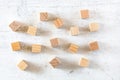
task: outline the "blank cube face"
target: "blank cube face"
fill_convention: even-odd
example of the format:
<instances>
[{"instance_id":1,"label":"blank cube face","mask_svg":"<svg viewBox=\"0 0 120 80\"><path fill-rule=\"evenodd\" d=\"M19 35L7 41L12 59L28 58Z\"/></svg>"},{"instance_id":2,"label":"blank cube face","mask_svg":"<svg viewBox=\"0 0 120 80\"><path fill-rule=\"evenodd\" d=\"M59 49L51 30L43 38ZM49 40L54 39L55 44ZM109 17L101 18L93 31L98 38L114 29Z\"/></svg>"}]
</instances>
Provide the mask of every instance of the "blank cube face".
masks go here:
<instances>
[{"instance_id":1,"label":"blank cube face","mask_svg":"<svg viewBox=\"0 0 120 80\"><path fill-rule=\"evenodd\" d=\"M93 41L95 42L90 42L89 45L89 47L91 51L98 50L99 48L97 41Z\"/></svg>"},{"instance_id":2,"label":"blank cube face","mask_svg":"<svg viewBox=\"0 0 120 80\"><path fill-rule=\"evenodd\" d=\"M37 53L41 52L41 45L35 44L33 45L32 46L32 52Z\"/></svg>"},{"instance_id":3,"label":"blank cube face","mask_svg":"<svg viewBox=\"0 0 120 80\"><path fill-rule=\"evenodd\" d=\"M53 38L55 39L51 39L50 42L52 47L57 47L59 45L59 41L58 38Z\"/></svg>"},{"instance_id":4,"label":"blank cube face","mask_svg":"<svg viewBox=\"0 0 120 80\"><path fill-rule=\"evenodd\" d=\"M15 42L11 43L11 44L13 52L14 51L22 50L21 49L21 47L20 42Z\"/></svg>"},{"instance_id":5,"label":"blank cube face","mask_svg":"<svg viewBox=\"0 0 120 80\"><path fill-rule=\"evenodd\" d=\"M22 25L22 24L16 21L13 21L9 26L13 31L17 31Z\"/></svg>"},{"instance_id":6,"label":"blank cube face","mask_svg":"<svg viewBox=\"0 0 120 80\"><path fill-rule=\"evenodd\" d=\"M27 32L28 34L32 35L36 35L37 29L36 27L29 26Z\"/></svg>"},{"instance_id":7,"label":"blank cube face","mask_svg":"<svg viewBox=\"0 0 120 80\"><path fill-rule=\"evenodd\" d=\"M81 18L85 19L88 18L89 18L89 10L82 10L80 11L81 13Z\"/></svg>"},{"instance_id":8,"label":"blank cube face","mask_svg":"<svg viewBox=\"0 0 120 80\"><path fill-rule=\"evenodd\" d=\"M54 23L57 28L58 28L62 27L63 23L61 19L60 18L56 18L58 19L54 20Z\"/></svg>"},{"instance_id":9,"label":"blank cube face","mask_svg":"<svg viewBox=\"0 0 120 80\"><path fill-rule=\"evenodd\" d=\"M49 62L53 68L57 67L60 63L60 60L57 58L52 59L50 62Z\"/></svg>"},{"instance_id":10,"label":"blank cube face","mask_svg":"<svg viewBox=\"0 0 120 80\"><path fill-rule=\"evenodd\" d=\"M75 44L71 44L68 50L73 53L77 53L79 48L79 46Z\"/></svg>"},{"instance_id":11,"label":"blank cube face","mask_svg":"<svg viewBox=\"0 0 120 80\"><path fill-rule=\"evenodd\" d=\"M76 36L77 34L78 36L80 32L79 31L79 27L71 27L70 30L71 35Z\"/></svg>"},{"instance_id":12,"label":"blank cube face","mask_svg":"<svg viewBox=\"0 0 120 80\"><path fill-rule=\"evenodd\" d=\"M99 27L98 23L90 23L89 26L89 28L91 32L98 31Z\"/></svg>"},{"instance_id":13,"label":"blank cube face","mask_svg":"<svg viewBox=\"0 0 120 80\"><path fill-rule=\"evenodd\" d=\"M83 67L88 67L89 65L89 60L84 58L81 58L80 62L80 66Z\"/></svg>"},{"instance_id":14,"label":"blank cube face","mask_svg":"<svg viewBox=\"0 0 120 80\"><path fill-rule=\"evenodd\" d=\"M28 63L27 65L26 61L23 60L19 62L17 66L18 66L19 69L24 70L28 67Z\"/></svg>"},{"instance_id":15,"label":"blank cube face","mask_svg":"<svg viewBox=\"0 0 120 80\"><path fill-rule=\"evenodd\" d=\"M48 19L48 13L46 12L41 12L40 15L40 20L43 21L47 21Z\"/></svg>"}]
</instances>

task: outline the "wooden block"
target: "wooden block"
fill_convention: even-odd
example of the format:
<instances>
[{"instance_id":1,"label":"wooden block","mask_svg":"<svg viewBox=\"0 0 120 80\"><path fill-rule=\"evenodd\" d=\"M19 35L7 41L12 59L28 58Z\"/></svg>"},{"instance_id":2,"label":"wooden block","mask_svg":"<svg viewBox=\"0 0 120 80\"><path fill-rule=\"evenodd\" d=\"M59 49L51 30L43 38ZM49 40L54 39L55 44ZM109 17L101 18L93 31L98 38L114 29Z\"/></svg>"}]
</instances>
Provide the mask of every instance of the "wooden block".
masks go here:
<instances>
[{"instance_id":1,"label":"wooden block","mask_svg":"<svg viewBox=\"0 0 120 80\"><path fill-rule=\"evenodd\" d=\"M99 48L97 41L94 41L89 43L89 47L91 51L98 50Z\"/></svg>"},{"instance_id":2,"label":"wooden block","mask_svg":"<svg viewBox=\"0 0 120 80\"><path fill-rule=\"evenodd\" d=\"M20 42L15 42L11 43L11 44L13 52L14 51L22 50L21 49L21 47Z\"/></svg>"},{"instance_id":3,"label":"wooden block","mask_svg":"<svg viewBox=\"0 0 120 80\"><path fill-rule=\"evenodd\" d=\"M24 70L28 67L28 65L26 61L25 60L21 60L23 61L20 61L17 65L19 69Z\"/></svg>"},{"instance_id":4,"label":"wooden block","mask_svg":"<svg viewBox=\"0 0 120 80\"><path fill-rule=\"evenodd\" d=\"M61 62L60 61L58 58L54 58L49 62L53 68L57 67Z\"/></svg>"},{"instance_id":5,"label":"wooden block","mask_svg":"<svg viewBox=\"0 0 120 80\"><path fill-rule=\"evenodd\" d=\"M80 62L80 66L83 67L88 67L89 65L89 60L85 58L81 58Z\"/></svg>"},{"instance_id":6,"label":"wooden block","mask_svg":"<svg viewBox=\"0 0 120 80\"><path fill-rule=\"evenodd\" d=\"M79 35L80 31L79 32L79 27L71 27L70 30L71 35L76 36L74 35Z\"/></svg>"},{"instance_id":7,"label":"wooden block","mask_svg":"<svg viewBox=\"0 0 120 80\"><path fill-rule=\"evenodd\" d=\"M52 47L57 47L59 44L59 39L58 38L54 38L50 40L50 41Z\"/></svg>"},{"instance_id":8,"label":"wooden block","mask_svg":"<svg viewBox=\"0 0 120 80\"><path fill-rule=\"evenodd\" d=\"M77 53L79 48L79 46L75 44L72 44L70 45L68 50L73 53Z\"/></svg>"},{"instance_id":9,"label":"wooden block","mask_svg":"<svg viewBox=\"0 0 120 80\"><path fill-rule=\"evenodd\" d=\"M37 29L36 27L30 26L29 25L27 32L28 34L32 35L36 35Z\"/></svg>"},{"instance_id":10,"label":"wooden block","mask_svg":"<svg viewBox=\"0 0 120 80\"><path fill-rule=\"evenodd\" d=\"M98 23L92 22L94 23L90 23L89 26L89 28L90 32L98 31L99 27Z\"/></svg>"},{"instance_id":11,"label":"wooden block","mask_svg":"<svg viewBox=\"0 0 120 80\"><path fill-rule=\"evenodd\" d=\"M80 11L81 13L81 18L85 19L88 18L89 18L89 10L82 10Z\"/></svg>"},{"instance_id":12,"label":"wooden block","mask_svg":"<svg viewBox=\"0 0 120 80\"><path fill-rule=\"evenodd\" d=\"M62 27L63 23L63 21L59 18L58 18L54 20L54 23L57 28L58 28Z\"/></svg>"},{"instance_id":13,"label":"wooden block","mask_svg":"<svg viewBox=\"0 0 120 80\"><path fill-rule=\"evenodd\" d=\"M17 31L22 25L20 22L14 21L8 26L13 30L11 31Z\"/></svg>"},{"instance_id":14,"label":"wooden block","mask_svg":"<svg viewBox=\"0 0 120 80\"><path fill-rule=\"evenodd\" d=\"M33 44L32 47L32 51L33 53L37 53L41 52L41 45L37 44Z\"/></svg>"},{"instance_id":15,"label":"wooden block","mask_svg":"<svg viewBox=\"0 0 120 80\"><path fill-rule=\"evenodd\" d=\"M46 12L41 12L40 15L40 20L43 21L47 21L48 19L48 13Z\"/></svg>"}]
</instances>

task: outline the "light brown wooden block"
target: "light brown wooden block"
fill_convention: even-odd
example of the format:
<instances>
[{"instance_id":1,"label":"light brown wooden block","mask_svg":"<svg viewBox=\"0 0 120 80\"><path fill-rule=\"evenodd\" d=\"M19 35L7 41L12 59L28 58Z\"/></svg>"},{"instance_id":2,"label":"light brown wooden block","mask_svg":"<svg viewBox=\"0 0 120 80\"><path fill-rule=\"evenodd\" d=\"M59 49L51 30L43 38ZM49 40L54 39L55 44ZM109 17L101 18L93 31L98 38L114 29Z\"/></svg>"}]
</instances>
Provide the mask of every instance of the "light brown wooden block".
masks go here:
<instances>
[{"instance_id":1,"label":"light brown wooden block","mask_svg":"<svg viewBox=\"0 0 120 80\"><path fill-rule=\"evenodd\" d=\"M48 13L46 12L41 12L40 15L40 20L43 21L47 21L48 19Z\"/></svg>"},{"instance_id":2,"label":"light brown wooden block","mask_svg":"<svg viewBox=\"0 0 120 80\"><path fill-rule=\"evenodd\" d=\"M32 51L33 53L37 53L41 52L41 45L37 44L33 44L32 47Z\"/></svg>"},{"instance_id":3,"label":"light brown wooden block","mask_svg":"<svg viewBox=\"0 0 120 80\"><path fill-rule=\"evenodd\" d=\"M21 47L20 42L15 42L11 43L11 44L13 52L14 51L22 50L21 49Z\"/></svg>"},{"instance_id":4,"label":"light brown wooden block","mask_svg":"<svg viewBox=\"0 0 120 80\"><path fill-rule=\"evenodd\" d=\"M17 31L22 25L20 22L14 21L8 26L13 30L11 31Z\"/></svg>"},{"instance_id":5,"label":"light brown wooden block","mask_svg":"<svg viewBox=\"0 0 120 80\"><path fill-rule=\"evenodd\" d=\"M98 45L97 41L94 41L89 43L89 47L91 51L98 50L99 49L99 45Z\"/></svg>"},{"instance_id":6,"label":"light brown wooden block","mask_svg":"<svg viewBox=\"0 0 120 80\"><path fill-rule=\"evenodd\" d=\"M49 62L53 68L57 67L61 62L60 61L58 58L55 58L53 59Z\"/></svg>"},{"instance_id":7,"label":"light brown wooden block","mask_svg":"<svg viewBox=\"0 0 120 80\"><path fill-rule=\"evenodd\" d=\"M32 35L36 35L37 29L36 27L30 26L29 25L27 32L28 34Z\"/></svg>"},{"instance_id":8,"label":"light brown wooden block","mask_svg":"<svg viewBox=\"0 0 120 80\"><path fill-rule=\"evenodd\" d=\"M59 46L59 39L58 38L54 38L50 40L51 45L52 47L56 47Z\"/></svg>"},{"instance_id":9,"label":"light brown wooden block","mask_svg":"<svg viewBox=\"0 0 120 80\"><path fill-rule=\"evenodd\" d=\"M79 46L75 44L70 44L69 49L68 50L73 53L77 53L79 48Z\"/></svg>"},{"instance_id":10,"label":"light brown wooden block","mask_svg":"<svg viewBox=\"0 0 120 80\"><path fill-rule=\"evenodd\" d=\"M62 27L63 23L63 21L59 18L58 18L54 20L54 23L57 28L58 28Z\"/></svg>"},{"instance_id":11,"label":"light brown wooden block","mask_svg":"<svg viewBox=\"0 0 120 80\"><path fill-rule=\"evenodd\" d=\"M89 29L91 32L98 31L99 27L98 23L92 22L94 23L90 23L89 25Z\"/></svg>"},{"instance_id":12,"label":"light brown wooden block","mask_svg":"<svg viewBox=\"0 0 120 80\"><path fill-rule=\"evenodd\" d=\"M79 35L80 31L79 32L79 27L71 27L70 30L71 35L76 36L74 35Z\"/></svg>"},{"instance_id":13,"label":"light brown wooden block","mask_svg":"<svg viewBox=\"0 0 120 80\"><path fill-rule=\"evenodd\" d=\"M28 65L26 61L25 60L21 60L23 61L20 61L17 65L19 69L24 70L28 67Z\"/></svg>"},{"instance_id":14,"label":"light brown wooden block","mask_svg":"<svg viewBox=\"0 0 120 80\"><path fill-rule=\"evenodd\" d=\"M82 10L80 11L81 15L82 16L80 17L84 19L89 18L89 10Z\"/></svg>"},{"instance_id":15,"label":"light brown wooden block","mask_svg":"<svg viewBox=\"0 0 120 80\"><path fill-rule=\"evenodd\" d=\"M85 58L81 58L80 62L80 66L83 67L88 67L89 65L89 60Z\"/></svg>"}]
</instances>

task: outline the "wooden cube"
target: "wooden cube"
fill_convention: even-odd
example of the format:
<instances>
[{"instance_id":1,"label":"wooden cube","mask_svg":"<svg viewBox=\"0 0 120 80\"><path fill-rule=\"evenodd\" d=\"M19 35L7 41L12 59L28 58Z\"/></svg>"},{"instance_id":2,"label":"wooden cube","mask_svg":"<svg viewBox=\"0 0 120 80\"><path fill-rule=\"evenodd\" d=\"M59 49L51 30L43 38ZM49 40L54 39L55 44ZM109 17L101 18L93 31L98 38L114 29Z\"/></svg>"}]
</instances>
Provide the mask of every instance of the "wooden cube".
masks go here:
<instances>
[{"instance_id":1,"label":"wooden cube","mask_svg":"<svg viewBox=\"0 0 120 80\"><path fill-rule=\"evenodd\" d=\"M73 53L77 53L79 48L79 46L75 44L70 44L69 49L68 50Z\"/></svg>"},{"instance_id":2,"label":"wooden cube","mask_svg":"<svg viewBox=\"0 0 120 80\"><path fill-rule=\"evenodd\" d=\"M54 20L54 23L57 28L59 28L63 26L63 21L59 18L58 18Z\"/></svg>"},{"instance_id":3,"label":"wooden cube","mask_svg":"<svg viewBox=\"0 0 120 80\"><path fill-rule=\"evenodd\" d=\"M36 36L37 28L36 27L30 26L29 25L27 32L29 34L34 36L35 34Z\"/></svg>"},{"instance_id":4,"label":"wooden cube","mask_svg":"<svg viewBox=\"0 0 120 80\"><path fill-rule=\"evenodd\" d=\"M99 27L98 23L92 22L94 23L90 23L89 26L89 28L90 32L98 31Z\"/></svg>"},{"instance_id":5,"label":"wooden cube","mask_svg":"<svg viewBox=\"0 0 120 80\"><path fill-rule=\"evenodd\" d=\"M94 41L89 43L89 47L91 51L98 50L99 48L97 41Z\"/></svg>"},{"instance_id":6,"label":"wooden cube","mask_svg":"<svg viewBox=\"0 0 120 80\"><path fill-rule=\"evenodd\" d=\"M89 18L89 10L82 10L80 11L81 13L81 18L85 19L88 18Z\"/></svg>"},{"instance_id":7,"label":"wooden cube","mask_svg":"<svg viewBox=\"0 0 120 80\"><path fill-rule=\"evenodd\" d=\"M13 31L17 31L22 25L22 23L15 21L13 21L9 26L12 30Z\"/></svg>"},{"instance_id":8,"label":"wooden cube","mask_svg":"<svg viewBox=\"0 0 120 80\"><path fill-rule=\"evenodd\" d=\"M85 58L81 58L80 62L80 66L83 67L88 67L89 65L89 60Z\"/></svg>"},{"instance_id":9,"label":"wooden cube","mask_svg":"<svg viewBox=\"0 0 120 80\"><path fill-rule=\"evenodd\" d=\"M37 44L33 44L32 47L32 51L33 53L37 53L41 52L41 45Z\"/></svg>"},{"instance_id":10,"label":"wooden cube","mask_svg":"<svg viewBox=\"0 0 120 80\"><path fill-rule=\"evenodd\" d=\"M48 19L48 13L46 12L41 12L40 15L40 20L43 21L47 21Z\"/></svg>"},{"instance_id":11,"label":"wooden cube","mask_svg":"<svg viewBox=\"0 0 120 80\"><path fill-rule=\"evenodd\" d=\"M61 62L60 61L58 58L54 58L49 62L53 68L57 67Z\"/></svg>"},{"instance_id":12,"label":"wooden cube","mask_svg":"<svg viewBox=\"0 0 120 80\"><path fill-rule=\"evenodd\" d=\"M21 60L23 61L20 61L17 65L19 69L24 70L28 67L28 65L26 61L25 60Z\"/></svg>"},{"instance_id":13,"label":"wooden cube","mask_svg":"<svg viewBox=\"0 0 120 80\"><path fill-rule=\"evenodd\" d=\"M70 30L71 35L76 36L74 35L79 35L80 31L79 32L79 27L71 27Z\"/></svg>"},{"instance_id":14,"label":"wooden cube","mask_svg":"<svg viewBox=\"0 0 120 80\"><path fill-rule=\"evenodd\" d=\"M59 39L58 38L54 38L50 40L51 46L54 47L58 47L59 43Z\"/></svg>"},{"instance_id":15,"label":"wooden cube","mask_svg":"<svg viewBox=\"0 0 120 80\"><path fill-rule=\"evenodd\" d=\"M21 47L20 42L15 42L11 43L11 44L13 52L14 51L22 50L21 49Z\"/></svg>"}]
</instances>

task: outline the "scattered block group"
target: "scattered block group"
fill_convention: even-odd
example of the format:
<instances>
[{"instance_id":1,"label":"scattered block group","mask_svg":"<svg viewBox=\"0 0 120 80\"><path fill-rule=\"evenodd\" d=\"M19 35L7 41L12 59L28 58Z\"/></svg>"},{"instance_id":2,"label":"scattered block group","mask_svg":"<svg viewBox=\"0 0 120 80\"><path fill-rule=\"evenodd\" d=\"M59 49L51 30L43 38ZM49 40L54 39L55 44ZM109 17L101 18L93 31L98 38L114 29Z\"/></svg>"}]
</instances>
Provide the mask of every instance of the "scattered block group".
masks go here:
<instances>
[{"instance_id":1,"label":"scattered block group","mask_svg":"<svg viewBox=\"0 0 120 80\"><path fill-rule=\"evenodd\" d=\"M27 69L28 65L26 61L25 60L21 60L23 61L20 61L17 65L19 69L25 71L23 70Z\"/></svg>"},{"instance_id":2,"label":"scattered block group","mask_svg":"<svg viewBox=\"0 0 120 80\"><path fill-rule=\"evenodd\" d=\"M79 46L75 44L71 43L68 49L69 52L76 53L78 52Z\"/></svg>"},{"instance_id":3,"label":"scattered block group","mask_svg":"<svg viewBox=\"0 0 120 80\"><path fill-rule=\"evenodd\" d=\"M13 21L9 26L12 30L12 31L16 31L15 32L19 30L23 25L23 24L17 21ZM27 31L24 31L27 33L34 36L37 34L37 27L31 26L27 26ZM93 22L89 24L89 28L90 32L93 32L98 31L99 27L99 24L95 22ZM99 48L98 42L97 41L93 41L89 43L89 49L92 51L98 50ZM42 46L38 44L33 44L31 48L30 46L31 50L32 48L31 52L36 53L37 53L41 52L42 48ZM49 63L53 68L56 68L61 62L59 58L56 57L52 59ZM22 49L21 44L19 41L17 42L15 42L11 43L12 50L14 51L18 51ZM70 33L72 36L76 36L80 34L80 32L79 27L75 26L70 28ZM80 15L82 19L86 19L90 17L90 15L89 10L85 9L84 10L80 10ZM79 49L79 46L75 44L71 43L68 49L68 51L73 53L77 53ZM25 60L21 60L23 61L20 61L17 65L19 69L23 70L27 69L28 65L28 64ZM53 22L54 25L58 28L64 27L63 26L63 20L60 18L56 18ZM89 60L85 58L81 58L80 62L79 63L80 67L88 67L89 65ZM58 47L60 44L60 42L58 38L52 38L54 39L50 39L51 46L54 48L54 47ZM47 21L48 19L48 13L46 12L41 12L40 15L40 20L43 21Z\"/></svg>"}]
</instances>

